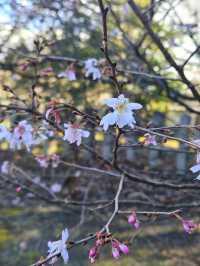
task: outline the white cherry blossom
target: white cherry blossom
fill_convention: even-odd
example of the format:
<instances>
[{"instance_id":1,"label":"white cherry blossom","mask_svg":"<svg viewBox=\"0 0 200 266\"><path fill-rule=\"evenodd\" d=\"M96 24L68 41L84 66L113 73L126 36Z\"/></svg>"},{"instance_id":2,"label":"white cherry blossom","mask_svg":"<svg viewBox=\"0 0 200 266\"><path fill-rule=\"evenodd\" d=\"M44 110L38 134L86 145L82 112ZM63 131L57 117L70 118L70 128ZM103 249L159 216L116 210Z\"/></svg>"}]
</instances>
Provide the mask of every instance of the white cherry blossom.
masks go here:
<instances>
[{"instance_id":1,"label":"white cherry blossom","mask_svg":"<svg viewBox=\"0 0 200 266\"><path fill-rule=\"evenodd\" d=\"M142 105L138 103L129 103L129 102L128 98L125 98L123 94L122 94L117 97L119 98L112 98L105 101L105 104L113 109L113 112L111 112L105 115L101 120L100 125L103 126L105 132L107 130L109 126L116 124L119 128L122 128L127 125L131 127L133 127L136 122L132 112L133 110L137 110L142 108Z\"/></svg>"},{"instance_id":2,"label":"white cherry blossom","mask_svg":"<svg viewBox=\"0 0 200 266\"><path fill-rule=\"evenodd\" d=\"M58 183L55 183L51 185L50 190L54 193L59 193L62 189L62 185Z\"/></svg>"},{"instance_id":3,"label":"white cherry blossom","mask_svg":"<svg viewBox=\"0 0 200 266\"><path fill-rule=\"evenodd\" d=\"M75 71L71 70L68 70L68 69L64 71L59 73L58 76L60 78L65 78L69 80L69 81L73 81L76 80L76 75Z\"/></svg>"},{"instance_id":4,"label":"white cherry blossom","mask_svg":"<svg viewBox=\"0 0 200 266\"><path fill-rule=\"evenodd\" d=\"M20 122L19 122L17 126L15 127L10 140L9 142L11 149L21 149L21 145L22 147L23 143L26 147L28 151L30 151L30 147L35 143L33 136L33 129L31 125L25 120L24 120Z\"/></svg>"},{"instance_id":5,"label":"white cherry blossom","mask_svg":"<svg viewBox=\"0 0 200 266\"><path fill-rule=\"evenodd\" d=\"M91 75L92 75L93 80L100 79L101 77L101 73L97 66L97 60L93 58L91 58L85 61L85 76L88 77Z\"/></svg>"},{"instance_id":6,"label":"white cherry blossom","mask_svg":"<svg viewBox=\"0 0 200 266\"><path fill-rule=\"evenodd\" d=\"M69 258L69 257L67 249L66 241L68 240L69 236L69 234L68 229L66 229L62 231L62 235L60 240L52 242L50 240L48 243L48 251L49 255L47 256L53 256L53 255L57 256L57 255L61 254L61 255L63 259L65 264L68 262Z\"/></svg>"},{"instance_id":7,"label":"white cherry blossom","mask_svg":"<svg viewBox=\"0 0 200 266\"><path fill-rule=\"evenodd\" d=\"M10 162L8 161L3 161L2 165L1 166L1 173L6 174L10 173L9 172L10 166Z\"/></svg>"},{"instance_id":8,"label":"white cherry blossom","mask_svg":"<svg viewBox=\"0 0 200 266\"><path fill-rule=\"evenodd\" d=\"M196 160L196 165L193 166L189 169L194 173L200 172L200 157L200 153L198 150ZM192 142L198 145L200 145L200 139L196 140ZM198 180L200 180L200 173L199 174L196 178Z\"/></svg>"},{"instance_id":9,"label":"white cherry blossom","mask_svg":"<svg viewBox=\"0 0 200 266\"><path fill-rule=\"evenodd\" d=\"M76 143L78 147L80 145L83 137L85 138L89 137L90 133L89 131L81 129L79 126L80 125L75 124L67 123L69 124L64 124L65 131L64 129L65 134L63 138L64 140L68 140L71 144L74 143Z\"/></svg>"},{"instance_id":10,"label":"white cherry blossom","mask_svg":"<svg viewBox=\"0 0 200 266\"><path fill-rule=\"evenodd\" d=\"M0 125L0 141L3 140L7 140L9 143L11 136L11 134L8 130L4 125Z\"/></svg>"}]
</instances>

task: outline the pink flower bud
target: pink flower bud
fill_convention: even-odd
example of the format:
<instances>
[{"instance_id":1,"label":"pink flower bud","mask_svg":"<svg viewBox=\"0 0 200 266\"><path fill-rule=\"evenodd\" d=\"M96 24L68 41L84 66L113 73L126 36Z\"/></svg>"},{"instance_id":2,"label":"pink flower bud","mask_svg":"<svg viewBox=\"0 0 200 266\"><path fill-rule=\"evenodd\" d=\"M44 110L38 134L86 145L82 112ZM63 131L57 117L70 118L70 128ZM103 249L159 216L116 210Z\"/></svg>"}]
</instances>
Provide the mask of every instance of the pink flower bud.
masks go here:
<instances>
[{"instance_id":1,"label":"pink flower bud","mask_svg":"<svg viewBox=\"0 0 200 266\"><path fill-rule=\"evenodd\" d=\"M118 248L116 248L112 247L112 254L113 258L118 259L120 257L120 253Z\"/></svg>"},{"instance_id":2,"label":"pink flower bud","mask_svg":"<svg viewBox=\"0 0 200 266\"><path fill-rule=\"evenodd\" d=\"M120 251L125 254L127 255L129 253L129 249L128 246L122 243L120 243L119 246Z\"/></svg>"},{"instance_id":3,"label":"pink flower bud","mask_svg":"<svg viewBox=\"0 0 200 266\"><path fill-rule=\"evenodd\" d=\"M95 257L96 255L96 251L97 253L96 247L92 247L89 251L89 257Z\"/></svg>"},{"instance_id":4,"label":"pink flower bud","mask_svg":"<svg viewBox=\"0 0 200 266\"><path fill-rule=\"evenodd\" d=\"M96 247L92 247L89 251L89 258L91 263L94 263L96 259L98 254L97 251L97 247L95 246Z\"/></svg>"},{"instance_id":5,"label":"pink flower bud","mask_svg":"<svg viewBox=\"0 0 200 266\"><path fill-rule=\"evenodd\" d=\"M138 220L135 212L133 212L128 218L128 223L131 225L136 229L138 229L140 226L139 220Z\"/></svg>"},{"instance_id":6,"label":"pink flower bud","mask_svg":"<svg viewBox=\"0 0 200 266\"><path fill-rule=\"evenodd\" d=\"M102 246L103 242L103 240L99 239L97 239L96 242L96 246Z\"/></svg>"},{"instance_id":7,"label":"pink flower bud","mask_svg":"<svg viewBox=\"0 0 200 266\"><path fill-rule=\"evenodd\" d=\"M197 224L196 224L191 220L182 220L182 224L185 231L186 232L189 234L191 234L193 230L195 230L197 228Z\"/></svg>"},{"instance_id":8,"label":"pink flower bud","mask_svg":"<svg viewBox=\"0 0 200 266\"><path fill-rule=\"evenodd\" d=\"M17 194L18 193L21 192L22 189L19 185L16 189Z\"/></svg>"}]
</instances>

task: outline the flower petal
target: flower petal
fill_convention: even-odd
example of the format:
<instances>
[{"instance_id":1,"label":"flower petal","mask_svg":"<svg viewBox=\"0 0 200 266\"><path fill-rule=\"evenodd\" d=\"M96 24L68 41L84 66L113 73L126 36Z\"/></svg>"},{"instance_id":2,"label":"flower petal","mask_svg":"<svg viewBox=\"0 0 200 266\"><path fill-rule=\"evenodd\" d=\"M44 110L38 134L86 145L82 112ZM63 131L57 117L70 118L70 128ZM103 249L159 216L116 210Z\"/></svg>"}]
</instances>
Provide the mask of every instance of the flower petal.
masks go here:
<instances>
[{"instance_id":1,"label":"flower petal","mask_svg":"<svg viewBox=\"0 0 200 266\"><path fill-rule=\"evenodd\" d=\"M138 110L144 107L140 104L138 103L129 103L127 106L129 110Z\"/></svg>"},{"instance_id":2,"label":"flower petal","mask_svg":"<svg viewBox=\"0 0 200 266\"><path fill-rule=\"evenodd\" d=\"M199 174L196 178L196 180L199 180L200 182L200 176Z\"/></svg>"},{"instance_id":3,"label":"flower petal","mask_svg":"<svg viewBox=\"0 0 200 266\"><path fill-rule=\"evenodd\" d=\"M104 101L105 104L110 107L115 108L115 106L119 103L119 99L117 98L110 98L112 99L108 99Z\"/></svg>"},{"instance_id":4,"label":"flower petal","mask_svg":"<svg viewBox=\"0 0 200 266\"><path fill-rule=\"evenodd\" d=\"M67 263L69 259L69 255L67 249L65 248L64 247L61 251L61 255L63 259L65 264Z\"/></svg>"},{"instance_id":5,"label":"flower petal","mask_svg":"<svg viewBox=\"0 0 200 266\"><path fill-rule=\"evenodd\" d=\"M200 164L196 164L198 165L195 165L189 169L193 172L194 173L195 173L199 171L200 171Z\"/></svg>"},{"instance_id":6,"label":"flower petal","mask_svg":"<svg viewBox=\"0 0 200 266\"><path fill-rule=\"evenodd\" d=\"M120 128L124 127L125 125L129 125L133 123L137 123L136 122L134 118L132 113L130 112L125 112L121 114L118 114L117 120L117 124L119 127Z\"/></svg>"},{"instance_id":7,"label":"flower petal","mask_svg":"<svg viewBox=\"0 0 200 266\"><path fill-rule=\"evenodd\" d=\"M100 125L103 126L105 132L107 130L110 125L114 125L116 123L117 119L117 114L114 112L110 113L108 113L108 114L104 116L100 122Z\"/></svg>"},{"instance_id":8,"label":"flower petal","mask_svg":"<svg viewBox=\"0 0 200 266\"><path fill-rule=\"evenodd\" d=\"M69 237L69 232L67 228L63 230L62 233L62 241L65 242L66 242Z\"/></svg>"},{"instance_id":9,"label":"flower petal","mask_svg":"<svg viewBox=\"0 0 200 266\"><path fill-rule=\"evenodd\" d=\"M89 137L90 133L90 132L86 130L82 130L82 137L86 137L85 138Z\"/></svg>"}]
</instances>

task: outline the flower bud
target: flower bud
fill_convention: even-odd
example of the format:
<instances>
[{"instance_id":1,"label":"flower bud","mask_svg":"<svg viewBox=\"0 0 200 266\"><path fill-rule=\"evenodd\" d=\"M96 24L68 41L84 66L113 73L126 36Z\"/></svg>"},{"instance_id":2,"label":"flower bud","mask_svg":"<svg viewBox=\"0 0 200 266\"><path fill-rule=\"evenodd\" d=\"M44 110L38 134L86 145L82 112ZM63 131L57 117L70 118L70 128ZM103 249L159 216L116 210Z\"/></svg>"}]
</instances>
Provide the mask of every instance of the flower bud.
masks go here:
<instances>
[{"instance_id":1,"label":"flower bud","mask_svg":"<svg viewBox=\"0 0 200 266\"><path fill-rule=\"evenodd\" d=\"M127 255L129 253L129 249L128 246L122 243L120 243L119 246L120 251L125 254Z\"/></svg>"},{"instance_id":2,"label":"flower bud","mask_svg":"<svg viewBox=\"0 0 200 266\"><path fill-rule=\"evenodd\" d=\"M128 218L128 223L134 227L136 229L138 229L140 225L139 220L138 220L135 212L133 212Z\"/></svg>"},{"instance_id":3,"label":"flower bud","mask_svg":"<svg viewBox=\"0 0 200 266\"><path fill-rule=\"evenodd\" d=\"M112 254L113 258L118 259L120 257L120 253L118 248L116 248L112 247Z\"/></svg>"}]
</instances>

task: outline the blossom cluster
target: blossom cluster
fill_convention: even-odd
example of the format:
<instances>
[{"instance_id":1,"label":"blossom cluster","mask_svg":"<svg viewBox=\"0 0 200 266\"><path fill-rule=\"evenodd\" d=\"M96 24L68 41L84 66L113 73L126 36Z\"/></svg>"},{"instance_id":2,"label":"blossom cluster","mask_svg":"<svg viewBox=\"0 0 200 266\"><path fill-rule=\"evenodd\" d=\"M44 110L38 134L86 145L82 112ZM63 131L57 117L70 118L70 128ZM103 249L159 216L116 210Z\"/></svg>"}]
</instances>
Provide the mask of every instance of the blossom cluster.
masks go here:
<instances>
[{"instance_id":1,"label":"blossom cluster","mask_svg":"<svg viewBox=\"0 0 200 266\"><path fill-rule=\"evenodd\" d=\"M94 58L88 58L88 59L84 61L84 74L86 78L90 77L94 80L96 80L100 79L102 75L101 71L98 66L98 60ZM77 75L75 65L74 63L71 63L65 70L58 73L57 76L59 78L65 78L70 81L74 81L77 80ZM52 67L47 67L45 68L40 70L39 75L40 73L40 77L47 77L54 74L54 71ZM26 71L31 67L32 63L31 61L27 61L18 65L20 70L24 72L25 71Z\"/></svg>"},{"instance_id":2,"label":"blossom cluster","mask_svg":"<svg viewBox=\"0 0 200 266\"><path fill-rule=\"evenodd\" d=\"M16 126L11 133L5 126L1 125L0 126L0 140L6 140L9 144L11 149L17 150L21 149L23 145L25 146L28 151L30 151L31 146L39 144L43 140L47 138L45 135L41 134L38 137L37 133L36 135L32 126L32 125L25 120L19 122L17 126Z\"/></svg>"},{"instance_id":3,"label":"blossom cluster","mask_svg":"<svg viewBox=\"0 0 200 266\"><path fill-rule=\"evenodd\" d=\"M36 161L39 163L40 167L45 168L47 168L50 164L53 168L57 168L59 164L60 160L60 156L56 154L51 154L53 155L46 155L48 156L43 155L39 155L35 157Z\"/></svg>"},{"instance_id":4,"label":"blossom cluster","mask_svg":"<svg viewBox=\"0 0 200 266\"><path fill-rule=\"evenodd\" d=\"M124 242L122 242L115 238L111 233L107 233L97 232L95 236L96 240L95 241L95 245L90 248L88 254L88 256L90 263L94 264L99 257L100 255L101 248L110 244L111 248L112 257L115 259L119 259L122 254L127 255L129 254L129 249L128 245ZM68 229L66 229L62 231L61 239L53 242L49 241L48 244L48 257L46 258L51 258L50 263L55 263L58 259L58 258L60 254L64 261L64 263L67 263L69 259L69 256L67 248L67 243L69 236L69 234ZM182 225L186 233L190 234L199 226L196 224L191 220L186 220L177 214L174 214L175 217L179 219L182 223ZM140 225L140 223L135 211L132 211L128 218L128 223L135 229L139 229Z\"/></svg>"}]
</instances>

